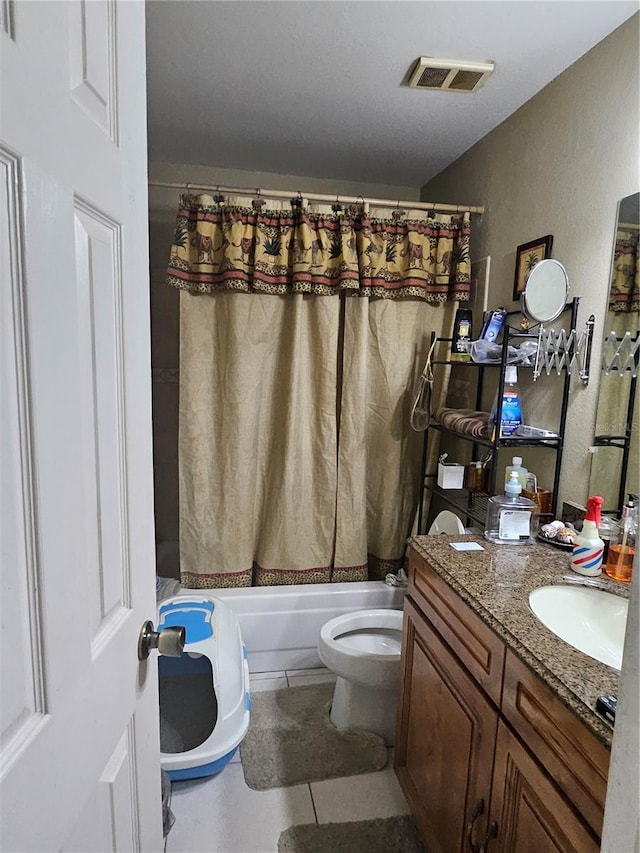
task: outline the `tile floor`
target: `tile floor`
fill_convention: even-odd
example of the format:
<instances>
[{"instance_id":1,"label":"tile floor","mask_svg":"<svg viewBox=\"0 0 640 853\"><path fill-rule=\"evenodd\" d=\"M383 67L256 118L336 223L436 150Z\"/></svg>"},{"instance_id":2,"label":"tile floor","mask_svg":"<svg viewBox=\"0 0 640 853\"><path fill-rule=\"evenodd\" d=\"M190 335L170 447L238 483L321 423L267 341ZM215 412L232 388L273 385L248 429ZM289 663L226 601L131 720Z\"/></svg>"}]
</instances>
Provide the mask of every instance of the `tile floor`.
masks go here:
<instances>
[{"instance_id":1,"label":"tile floor","mask_svg":"<svg viewBox=\"0 0 640 853\"><path fill-rule=\"evenodd\" d=\"M246 786L238 752L231 763L219 775L205 779L173 783L171 805L176 821L167 839L166 853L276 853L278 837L283 830L295 824L315 822L322 823L359 820L403 814L409 810L394 773L392 749L383 771L263 791L255 791ZM253 674L251 678L251 691L270 690L322 681L333 681L336 677L327 669L314 669Z\"/></svg>"}]
</instances>

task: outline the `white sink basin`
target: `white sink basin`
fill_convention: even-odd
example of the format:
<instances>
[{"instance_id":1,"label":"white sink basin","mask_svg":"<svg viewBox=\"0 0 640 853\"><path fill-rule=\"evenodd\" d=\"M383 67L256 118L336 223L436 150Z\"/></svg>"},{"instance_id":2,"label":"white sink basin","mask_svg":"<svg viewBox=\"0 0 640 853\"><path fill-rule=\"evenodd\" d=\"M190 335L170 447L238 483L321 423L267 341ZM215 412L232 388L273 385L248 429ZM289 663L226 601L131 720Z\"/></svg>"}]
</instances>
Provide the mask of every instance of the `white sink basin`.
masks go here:
<instances>
[{"instance_id":1,"label":"white sink basin","mask_svg":"<svg viewBox=\"0 0 640 853\"><path fill-rule=\"evenodd\" d=\"M550 585L534 589L529 596L529 604L536 617L550 630L563 640L584 653L620 671L628 608L627 599L602 590L581 586Z\"/></svg>"}]
</instances>

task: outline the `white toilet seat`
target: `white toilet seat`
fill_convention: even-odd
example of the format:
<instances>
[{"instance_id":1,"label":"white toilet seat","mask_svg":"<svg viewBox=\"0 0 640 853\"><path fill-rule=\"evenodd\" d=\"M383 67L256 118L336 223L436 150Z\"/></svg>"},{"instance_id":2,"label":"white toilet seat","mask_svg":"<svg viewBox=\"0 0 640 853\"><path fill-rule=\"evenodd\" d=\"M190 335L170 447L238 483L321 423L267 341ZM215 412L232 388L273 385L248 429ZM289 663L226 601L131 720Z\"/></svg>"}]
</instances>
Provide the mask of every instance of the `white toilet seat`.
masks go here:
<instances>
[{"instance_id":1,"label":"white toilet seat","mask_svg":"<svg viewBox=\"0 0 640 853\"><path fill-rule=\"evenodd\" d=\"M345 640L347 636L355 632L360 632L385 630L391 632L402 632L403 611L388 609L369 610L357 611L339 616L325 623L321 630L321 637L328 641L339 643L343 654L361 655L363 651ZM384 657L390 653L381 649L378 653ZM372 651L367 654L377 654ZM400 654L399 648L395 653Z\"/></svg>"},{"instance_id":2,"label":"white toilet seat","mask_svg":"<svg viewBox=\"0 0 640 853\"><path fill-rule=\"evenodd\" d=\"M389 609L357 611L339 616L324 624L320 632L319 653L324 664L338 675L350 681L372 687L389 688L396 682L400 658L403 615L402 611Z\"/></svg>"}]
</instances>

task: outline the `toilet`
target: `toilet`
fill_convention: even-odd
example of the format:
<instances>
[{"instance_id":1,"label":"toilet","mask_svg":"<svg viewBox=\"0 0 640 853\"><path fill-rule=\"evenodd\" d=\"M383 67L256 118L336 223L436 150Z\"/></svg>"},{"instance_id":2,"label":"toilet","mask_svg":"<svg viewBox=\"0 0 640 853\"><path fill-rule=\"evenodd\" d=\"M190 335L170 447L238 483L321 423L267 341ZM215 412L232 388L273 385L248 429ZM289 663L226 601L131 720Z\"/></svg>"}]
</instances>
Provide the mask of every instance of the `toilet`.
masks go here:
<instances>
[{"instance_id":1,"label":"toilet","mask_svg":"<svg viewBox=\"0 0 640 853\"><path fill-rule=\"evenodd\" d=\"M453 535L466 533L465 528L459 517L454 513L448 510L444 510L437 515L428 531L428 535L445 534Z\"/></svg>"},{"instance_id":2,"label":"toilet","mask_svg":"<svg viewBox=\"0 0 640 853\"><path fill-rule=\"evenodd\" d=\"M377 609L356 611L339 616L325 623L321 630L318 648L319 655L324 664L337 675L337 679L330 714L331 721L337 729L359 729L373 732L383 738L388 745L393 745L395 736L396 710L400 684L401 668L400 664L403 614L401 610Z\"/></svg>"}]
</instances>

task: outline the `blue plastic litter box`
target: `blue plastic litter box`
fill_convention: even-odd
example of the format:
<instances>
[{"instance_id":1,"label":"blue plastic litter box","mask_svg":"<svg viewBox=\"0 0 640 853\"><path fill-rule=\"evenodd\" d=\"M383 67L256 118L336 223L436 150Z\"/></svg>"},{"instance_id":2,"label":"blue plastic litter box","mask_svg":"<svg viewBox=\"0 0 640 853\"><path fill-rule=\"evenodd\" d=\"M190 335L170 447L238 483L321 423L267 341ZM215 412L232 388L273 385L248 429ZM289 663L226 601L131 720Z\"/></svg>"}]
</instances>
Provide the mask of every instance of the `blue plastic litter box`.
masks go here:
<instances>
[{"instance_id":1,"label":"blue plastic litter box","mask_svg":"<svg viewBox=\"0 0 640 853\"><path fill-rule=\"evenodd\" d=\"M246 648L243 643L237 617L228 605L213 596L189 593L177 595L162 601L158 607L158 631L170 626L183 625L187 631L183 654L178 659L159 655L158 665L159 677L161 765L172 780L191 779L219 773L231 759L248 730L250 715L249 674Z\"/></svg>"}]
</instances>

